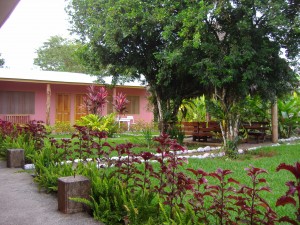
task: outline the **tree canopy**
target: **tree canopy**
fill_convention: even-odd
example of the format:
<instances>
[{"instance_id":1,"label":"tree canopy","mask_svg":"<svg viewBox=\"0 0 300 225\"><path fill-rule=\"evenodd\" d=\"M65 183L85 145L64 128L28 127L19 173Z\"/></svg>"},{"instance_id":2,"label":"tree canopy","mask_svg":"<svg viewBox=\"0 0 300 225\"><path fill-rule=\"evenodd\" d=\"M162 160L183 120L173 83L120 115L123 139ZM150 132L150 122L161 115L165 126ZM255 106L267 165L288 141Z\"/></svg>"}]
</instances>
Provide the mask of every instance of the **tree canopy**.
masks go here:
<instances>
[{"instance_id":1,"label":"tree canopy","mask_svg":"<svg viewBox=\"0 0 300 225\"><path fill-rule=\"evenodd\" d=\"M144 75L149 85L160 113L160 120L173 120L183 99L204 94L213 96L222 103L224 111L230 112L231 108L249 94L257 94L270 100L292 89L297 81L295 73L290 69L288 62L294 60L299 54L299 2L290 0L267 1L255 0L195 1L186 0L180 1L158 0L117 0L113 1L101 0L72 0L67 9L73 24L73 32L80 34L85 46L83 57L94 69L95 73L105 72L116 77L123 75L135 78ZM286 58L280 57L281 51L286 52Z\"/></svg>"},{"instance_id":2,"label":"tree canopy","mask_svg":"<svg viewBox=\"0 0 300 225\"><path fill-rule=\"evenodd\" d=\"M66 39L60 36L52 36L45 42L44 42L42 46L36 50L37 56L34 60L34 65L39 66L43 70L53 71L74 72L85 72L87 71L84 65L82 60L78 57L77 51L79 51L82 46L80 43L76 43L72 41Z\"/></svg>"}]
</instances>

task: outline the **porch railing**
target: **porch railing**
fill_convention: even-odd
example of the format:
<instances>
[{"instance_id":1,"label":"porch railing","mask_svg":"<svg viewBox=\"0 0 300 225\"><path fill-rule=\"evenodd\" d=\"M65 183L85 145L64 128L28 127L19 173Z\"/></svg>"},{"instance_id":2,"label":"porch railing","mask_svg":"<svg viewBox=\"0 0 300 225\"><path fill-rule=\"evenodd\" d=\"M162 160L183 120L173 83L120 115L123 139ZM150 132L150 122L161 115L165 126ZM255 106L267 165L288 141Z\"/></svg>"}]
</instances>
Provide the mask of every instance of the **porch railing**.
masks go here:
<instances>
[{"instance_id":1,"label":"porch railing","mask_svg":"<svg viewBox=\"0 0 300 225\"><path fill-rule=\"evenodd\" d=\"M4 116L4 120L8 121L15 124L24 124L29 123L30 119L30 115L26 114L9 114L11 115L6 115Z\"/></svg>"}]
</instances>

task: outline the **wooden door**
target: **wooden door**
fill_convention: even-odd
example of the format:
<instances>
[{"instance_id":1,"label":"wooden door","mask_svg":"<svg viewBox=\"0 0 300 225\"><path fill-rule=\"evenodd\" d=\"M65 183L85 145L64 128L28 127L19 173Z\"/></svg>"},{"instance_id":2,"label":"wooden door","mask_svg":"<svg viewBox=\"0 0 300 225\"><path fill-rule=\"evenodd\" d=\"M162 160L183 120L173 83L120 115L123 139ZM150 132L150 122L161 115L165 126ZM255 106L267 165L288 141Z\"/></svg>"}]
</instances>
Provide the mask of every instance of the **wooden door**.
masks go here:
<instances>
[{"instance_id":1,"label":"wooden door","mask_svg":"<svg viewBox=\"0 0 300 225\"><path fill-rule=\"evenodd\" d=\"M83 100L84 96L87 96L84 94L76 94L75 97L75 121L80 119L83 116L87 115L87 111L85 107L84 108Z\"/></svg>"},{"instance_id":2,"label":"wooden door","mask_svg":"<svg viewBox=\"0 0 300 225\"><path fill-rule=\"evenodd\" d=\"M70 122L70 95L68 94L57 94L56 99L56 121L63 122Z\"/></svg>"}]
</instances>

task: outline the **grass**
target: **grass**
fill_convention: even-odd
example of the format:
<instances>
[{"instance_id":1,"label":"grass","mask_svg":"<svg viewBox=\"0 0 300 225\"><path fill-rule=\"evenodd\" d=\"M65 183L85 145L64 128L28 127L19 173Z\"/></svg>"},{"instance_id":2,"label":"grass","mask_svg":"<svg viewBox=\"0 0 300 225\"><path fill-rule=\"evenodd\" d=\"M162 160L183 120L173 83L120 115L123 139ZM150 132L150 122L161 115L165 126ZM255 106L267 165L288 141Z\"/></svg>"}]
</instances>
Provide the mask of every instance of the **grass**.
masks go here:
<instances>
[{"instance_id":1,"label":"grass","mask_svg":"<svg viewBox=\"0 0 300 225\"><path fill-rule=\"evenodd\" d=\"M135 133L129 132L124 132L126 133L121 133L115 134L115 136L114 137L110 137L105 140L101 140L104 142L108 142L110 145L115 146L119 144L130 143L136 144L137 146L132 150L136 153L139 153L143 151L146 151L155 152L156 150L157 143L156 143L152 141L152 143L149 147L147 141L143 133L141 132L133 132ZM59 139L67 138L71 138L72 134L57 134L53 135L53 134L48 137L51 137ZM157 135L158 137L158 133L153 133L153 135ZM76 141L76 139L75 138L72 142Z\"/></svg>"}]
</instances>

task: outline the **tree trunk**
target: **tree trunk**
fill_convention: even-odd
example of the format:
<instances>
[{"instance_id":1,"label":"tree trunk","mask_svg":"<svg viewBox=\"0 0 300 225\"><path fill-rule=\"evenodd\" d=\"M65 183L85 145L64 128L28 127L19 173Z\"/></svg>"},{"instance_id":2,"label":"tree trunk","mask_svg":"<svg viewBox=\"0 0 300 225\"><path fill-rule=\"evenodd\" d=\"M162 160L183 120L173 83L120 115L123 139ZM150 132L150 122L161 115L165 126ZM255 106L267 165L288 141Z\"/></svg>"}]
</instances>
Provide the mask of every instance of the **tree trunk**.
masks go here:
<instances>
[{"instance_id":1,"label":"tree trunk","mask_svg":"<svg viewBox=\"0 0 300 225\"><path fill-rule=\"evenodd\" d=\"M272 111L271 109L272 115L272 142L274 143L278 143L278 110L277 101L275 101L272 105Z\"/></svg>"},{"instance_id":2,"label":"tree trunk","mask_svg":"<svg viewBox=\"0 0 300 225\"><path fill-rule=\"evenodd\" d=\"M226 119L220 122L221 131L222 133L223 143L224 147L228 146L228 142L234 143L237 141L239 126L239 117L237 116L238 117L234 117Z\"/></svg>"},{"instance_id":3,"label":"tree trunk","mask_svg":"<svg viewBox=\"0 0 300 225\"><path fill-rule=\"evenodd\" d=\"M172 105L170 99L165 99L161 96L159 94L156 90L155 92L156 101L158 112L158 116L159 128L161 133L167 133L169 129L174 129L172 128L176 125L177 119L177 114L181 103L180 101L174 102L176 101L172 101Z\"/></svg>"}]
</instances>

